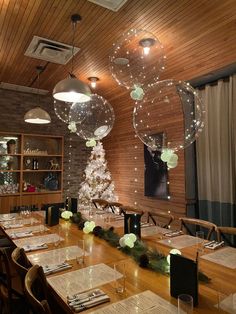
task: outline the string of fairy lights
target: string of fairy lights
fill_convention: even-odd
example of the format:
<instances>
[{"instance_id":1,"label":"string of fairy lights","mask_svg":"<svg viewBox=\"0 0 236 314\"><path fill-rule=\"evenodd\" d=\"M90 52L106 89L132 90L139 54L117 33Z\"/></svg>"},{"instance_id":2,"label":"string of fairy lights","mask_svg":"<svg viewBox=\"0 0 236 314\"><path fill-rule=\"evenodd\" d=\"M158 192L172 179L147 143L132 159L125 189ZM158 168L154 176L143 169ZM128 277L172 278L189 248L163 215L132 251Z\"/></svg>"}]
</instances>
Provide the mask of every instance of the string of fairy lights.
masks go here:
<instances>
[{"instance_id":1,"label":"string of fairy lights","mask_svg":"<svg viewBox=\"0 0 236 314\"><path fill-rule=\"evenodd\" d=\"M138 146L135 142L134 148L135 154L134 158L135 162L134 175L134 206L137 207L138 207L137 197L138 193L137 184L138 180L137 175L138 171L137 164L138 159L137 154ZM137 135L135 133L134 137L136 141L137 138Z\"/></svg>"},{"instance_id":2,"label":"string of fairy lights","mask_svg":"<svg viewBox=\"0 0 236 314\"><path fill-rule=\"evenodd\" d=\"M71 170L72 156L72 137L70 134L69 138L69 142L68 155L69 156L68 159L68 167L67 182L67 196L69 196L70 190L71 176L70 172L71 174Z\"/></svg>"}]
</instances>

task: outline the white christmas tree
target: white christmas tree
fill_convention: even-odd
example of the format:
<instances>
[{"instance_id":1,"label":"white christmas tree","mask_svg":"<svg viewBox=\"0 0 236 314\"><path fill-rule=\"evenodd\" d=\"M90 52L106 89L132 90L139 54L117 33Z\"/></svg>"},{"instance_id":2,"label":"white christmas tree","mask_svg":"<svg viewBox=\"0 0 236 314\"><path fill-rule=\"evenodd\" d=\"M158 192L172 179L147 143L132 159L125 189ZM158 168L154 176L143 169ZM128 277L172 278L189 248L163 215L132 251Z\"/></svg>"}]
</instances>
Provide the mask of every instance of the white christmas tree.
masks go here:
<instances>
[{"instance_id":1,"label":"white christmas tree","mask_svg":"<svg viewBox=\"0 0 236 314\"><path fill-rule=\"evenodd\" d=\"M79 192L79 208L83 209L91 207L92 203L92 199L103 199L109 201L117 201L118 199L114 192L114 184L111 178L111 174L108 169L107 165L107 161L105 159L105 151L101 142L98 142L96 146L94 147L92 151L85 170L84 176L85 178L81 185Z\"/></svg>"}]
</instances>

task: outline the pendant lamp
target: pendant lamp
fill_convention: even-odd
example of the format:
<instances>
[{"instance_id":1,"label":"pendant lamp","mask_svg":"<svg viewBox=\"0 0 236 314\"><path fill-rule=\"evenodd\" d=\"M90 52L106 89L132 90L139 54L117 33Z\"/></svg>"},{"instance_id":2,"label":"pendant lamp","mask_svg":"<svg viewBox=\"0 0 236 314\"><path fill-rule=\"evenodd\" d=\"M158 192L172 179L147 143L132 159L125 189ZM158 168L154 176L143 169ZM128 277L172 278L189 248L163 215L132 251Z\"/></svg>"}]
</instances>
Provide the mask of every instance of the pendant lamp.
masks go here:
<instances>
[{"instance_id":1,"label":"pendant lamp","mask_svg":"<svg viewBox=\"0 0 236 314\"><path fill-rule=\"evenodd\" d=\"M49 114L38 106L30 110L25 114L24 119L25 122L35 124L47 124L51 122L51 118ZM43 67L39 67L41 66L37 67L36 68L38 76L38 91L39 89L39 76L43 69ZM37 101L39 104L39 92L37 95Z\"/></svg>"},{"instance_id":2,"label":"pendant lamp","mask_svg":"<svg viewBox=\"0 0 236 314\"><path fill-rule=\"evenodd\" d=\"M66 102L85 102L90 100L91 91L88 85L76 78L73 73L74 67L74 41L75 33L77 22L81 20L81 16L77 14L75 14L71 16L71 19L73 28L72 49L71 70L71 74L70 72L69 77L57 83L53 90L53 97L57 100L63 101Z\"/></svg>"}]
</instances>

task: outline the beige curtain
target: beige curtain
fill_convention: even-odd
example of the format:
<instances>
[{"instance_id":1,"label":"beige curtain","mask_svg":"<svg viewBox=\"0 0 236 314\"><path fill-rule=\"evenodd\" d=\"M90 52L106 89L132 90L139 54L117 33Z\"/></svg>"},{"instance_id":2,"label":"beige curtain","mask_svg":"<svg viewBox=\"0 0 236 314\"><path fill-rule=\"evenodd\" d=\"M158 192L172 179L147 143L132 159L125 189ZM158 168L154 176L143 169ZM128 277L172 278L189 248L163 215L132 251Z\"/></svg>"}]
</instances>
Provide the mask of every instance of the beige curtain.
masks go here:
<instances>
[{"instance_id":1,"label":"beige curtain","mask_svg":"<svg viewBox=\"0 0 236 314\"><path fill-rule=\"evenodd\" d=\"M235 190L235 182L236 178L235 173L236 132L236 74L227 81L219 80L217 85L206 85L204 89L200 90L199 93L202 98L205 105L205 126L200 136L196 142L197 162L198 194L200 209L199 207L200 217L214 221L219 224L223 224L232 225L234 218Z\"/></svg>"}]
</instances>

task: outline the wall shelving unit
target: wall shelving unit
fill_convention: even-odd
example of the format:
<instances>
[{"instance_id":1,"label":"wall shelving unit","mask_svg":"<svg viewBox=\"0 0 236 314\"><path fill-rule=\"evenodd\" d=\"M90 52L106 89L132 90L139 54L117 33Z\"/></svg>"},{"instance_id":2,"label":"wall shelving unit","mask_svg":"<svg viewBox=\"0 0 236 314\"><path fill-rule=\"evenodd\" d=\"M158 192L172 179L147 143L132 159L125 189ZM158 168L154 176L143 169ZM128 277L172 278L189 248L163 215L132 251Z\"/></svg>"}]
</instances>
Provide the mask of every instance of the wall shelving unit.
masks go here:
<instances>
[{"instance_id":1,"label":"wall shelving unit","mask_svg":"<svg viewBox=\"0 0 236 314\"><path fill-rule=\"evenodd\" d=\"M40 209L42 204L47 203L61 202L63 189L63 170L64 148L64 138L60 136L31 134L0 132L0 213L8 213L16 206L24 206L35 205ZM16 146L11 148L12 152L9 147L9 140L14 140ZM35 158L38 163L38 169L33 169L33 161ZM55 169L50 169L50 161L59 166Z\"/></svg>"}]
</instances>

